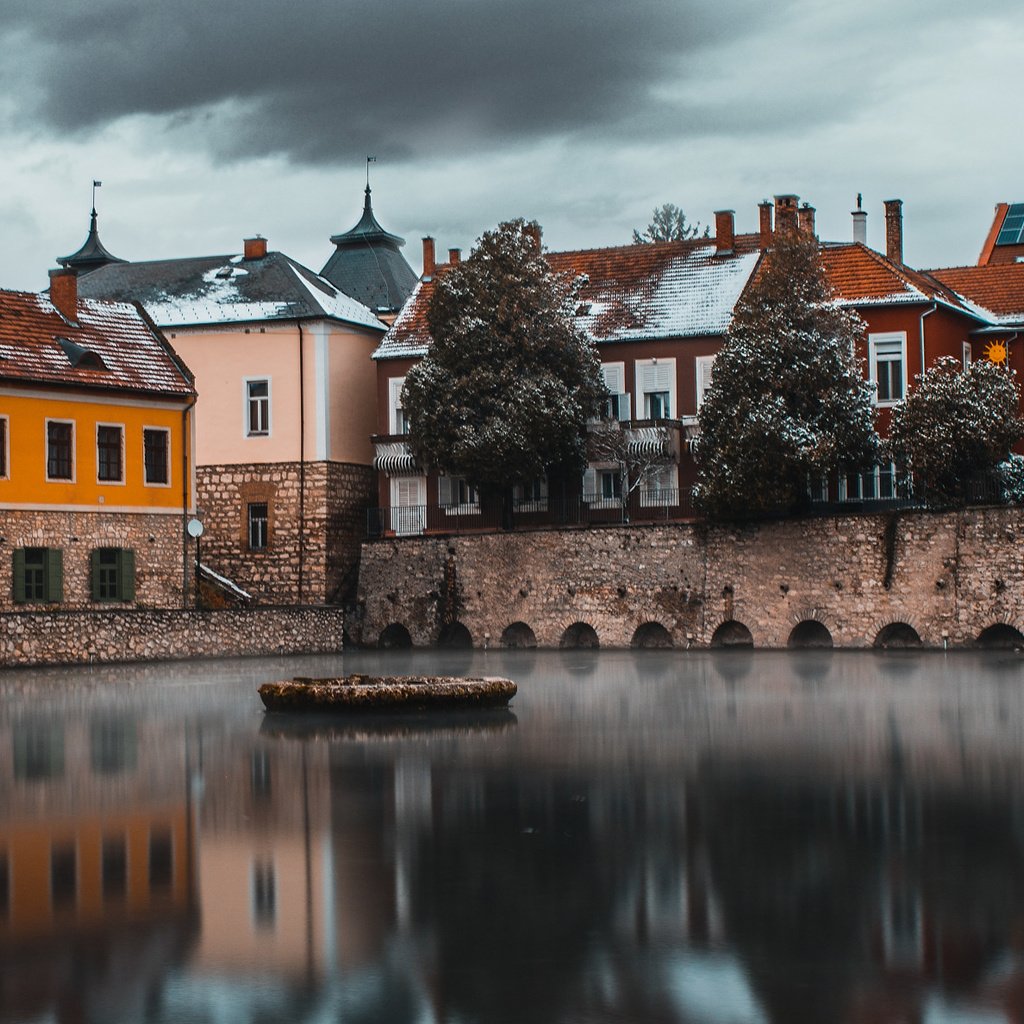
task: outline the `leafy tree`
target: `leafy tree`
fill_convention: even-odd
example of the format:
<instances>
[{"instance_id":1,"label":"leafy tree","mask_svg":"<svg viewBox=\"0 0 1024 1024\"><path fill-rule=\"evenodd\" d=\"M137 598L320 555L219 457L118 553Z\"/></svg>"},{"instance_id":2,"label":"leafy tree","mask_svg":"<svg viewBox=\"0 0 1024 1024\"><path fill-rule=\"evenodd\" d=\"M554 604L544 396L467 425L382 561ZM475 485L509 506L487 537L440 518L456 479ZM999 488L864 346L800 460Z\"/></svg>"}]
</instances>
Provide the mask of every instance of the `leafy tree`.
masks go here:
<instances>
[{"instance_id":1,"label":"leafy tree","mask_svg":"<svg viewBox=\"0 0 1024 1024\"><path fill-rule=\"evenodd\" d=\"M699 237L709 237L709 227L704 227L702 233L700 223L689 224L682 209L668 202L652 211L652 220L642 233L633 229L633 244L648 244L656 242L684 240Z\"/></svg>"},{"instance_id":2,"label":"leafy tree","mask_svg":"<svg viewBox=\"0 0 1024 1024\"><path fill-rule=\"evenodd\" d=\"M1015 464L1007 464L1013 444L1024 437L1024 423L1017 417L1018 399L1014 373L986 360L973 362L965 370L954 357L944 357L917 379L917 388L893 410L889 446L895 461L912 469L917 486L930 504L959 503L970 497L971 487L985 481L1014 484Z\"/></svg>"},{"instance_id":3,"label":"leafy tree","mask_svg":"<svg viewBox=\"0 0 1024 1024\"><path fill-rule=\"evenodd\" d=\"M539 251L537 226L518 218L482 235L469 258L445 271L436 282L427 317L433 344L426 356L406 376L401 403L409 419L409 444L420 463L462 477L480 488L482 497L501 491L509 509L513 485L528 483L543 475L580 474L586 462L585 433L587 418L595 414L606 392L596 350L574 321L580 283L555 274Z\"/></svg>"},{"instance_id":4,"label":"leafy tree","mask_svg":"<svg viewBox=\"0 0 1024 1024\"><path fill-rule=\"evenodd\" d=\"M851 471L868 467L878 455L870 389L852 354L855 340L863 336L863 320L833 303L815 240L801 233L778 236L756 279L738 304L723 346L715 361L712 380L699 414L700 435L693 446L699 472L694 499L711 516L734 519L791 513L807 503L808 482L842 466Z\"/></svg>"}]
</instances>

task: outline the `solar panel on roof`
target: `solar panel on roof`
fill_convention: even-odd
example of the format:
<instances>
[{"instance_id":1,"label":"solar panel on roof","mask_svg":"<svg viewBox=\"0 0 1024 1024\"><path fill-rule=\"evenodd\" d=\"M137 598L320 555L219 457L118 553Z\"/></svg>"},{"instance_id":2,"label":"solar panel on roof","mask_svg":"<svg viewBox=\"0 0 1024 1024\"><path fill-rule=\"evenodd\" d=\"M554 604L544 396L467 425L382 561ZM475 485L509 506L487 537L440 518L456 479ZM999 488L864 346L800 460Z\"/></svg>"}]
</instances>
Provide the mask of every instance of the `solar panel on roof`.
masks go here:
<instances>
[{"instance_id":1,"label":"solar panel on roof","mask_svg":"<svg viewBox=\"0 0 1024 1024\"><path fill-rule=\"evenodd\" d=\"M1024 232L1024 203L1016 203L1009 206L1006 217L996 241L996 245L1008 245L1021 243Z\"/></svg>"}]
</instances>

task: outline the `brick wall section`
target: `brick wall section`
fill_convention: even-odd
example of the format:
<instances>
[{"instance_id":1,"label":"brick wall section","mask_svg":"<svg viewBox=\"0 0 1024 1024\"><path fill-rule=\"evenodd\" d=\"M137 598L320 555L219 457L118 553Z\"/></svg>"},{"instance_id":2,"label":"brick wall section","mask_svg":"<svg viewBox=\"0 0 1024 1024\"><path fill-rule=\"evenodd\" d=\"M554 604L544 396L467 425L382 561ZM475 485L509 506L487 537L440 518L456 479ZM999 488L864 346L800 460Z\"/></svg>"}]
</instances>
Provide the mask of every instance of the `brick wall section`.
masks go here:
<instances>
[{"instance_id":1,"label":"brick wall section","mask_svg":"<svg viewBox=\"0 0 1024 1024\"><path fill-rule=\"evenodd\" d=\"M179 514L30 511L0 510L0 612L18 609L45 609L53 606L13 604L13 549L27 547L61 548L63 552L63 608L96 608L91 599L90 556L93 549L99 547L118 547L134 549L136 561L136 605L142 607L183 607L183 587L191 589L194 553L190 551L183 561L184 518Z\"/></svg>"},{"instance_id":2,"label":"brick wall section","mask_svg":"<svg viewBox=\"0 0 1024 1024\"><path fill-rule=\"evenodd\" d=\"M0 613L0 666L122 662L191 658L335 653L343 650L343 616L340 608L254 608L238 610L195 611L187 610L116 610L97 612Z\"/></svg>"},{"instance_id":3,"label":"brick wall section","mask_svg":"<svg viewBox=\"0 0 1024 1024\"><path fill-rule=\"evenodd\" d=\"M204 563L251 593L258 603L277 604L299 602L300 524L300 463L284 463L207 466L197 469L197 502L205 528L202 543ZM366 508L376 503L375 472L367 466L333 462L313 462L305 464L305 540L302 550L302 602L316 605L338 600L339 591L357 563L366 528ZM267 502L270 512L270 535L267 550L253 551L248 548L246 509L250 501Z\"/></svg>"},{"instance_id":4,"label":"brick wall section","mask_svg":"<svg viewBox=\"0 0 1024 1024\"><path fill-rule=\"evenodd\" d=\"M654 525L438 538L395 538L364 544L359 584L360 619L350 625L353 638L373 646L384 628L396 622L407 628L415 645L433 645L446 620L445 579L455 573L457 619L469 629L475 646L497 645L506 626L523 621L533 630L540 646L557 646L565 628L578 621L593 626L603 647L627 647L639 625L656 621L668 630L676 646L709 644L718 625L734 618L749 627L756 646L784 647L795 624L812 618L826 625L838 647L868 647L882 627L897 621L911 624L928 646L970 643L989 625L1004 622L1024 631L1024 508L990 508L947 513L909 513L809 519L734 528L693 524Z\"/></svg>"}]
</instances>

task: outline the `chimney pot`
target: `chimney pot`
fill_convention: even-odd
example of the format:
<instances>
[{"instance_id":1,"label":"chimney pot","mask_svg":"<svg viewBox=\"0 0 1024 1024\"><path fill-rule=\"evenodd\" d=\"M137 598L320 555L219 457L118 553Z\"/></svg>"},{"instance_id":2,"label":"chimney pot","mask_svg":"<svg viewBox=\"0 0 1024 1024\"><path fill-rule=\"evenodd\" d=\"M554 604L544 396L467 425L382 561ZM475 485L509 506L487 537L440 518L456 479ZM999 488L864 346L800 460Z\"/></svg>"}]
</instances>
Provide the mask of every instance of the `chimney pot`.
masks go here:
<instances>
[{"instance_id":1,"label":"chimney pot","mask_svg":"<svg viewBox=\"0 0 1024 1024\"><path fill-rule=\"evenodd\" d=\"M244 239L244 260L255 260L264 258L267 253L267 241L264 237L258 236Z\"/></svg>"},{"instance_id":2,"label":"chimney pot","mask_svg":"<svg viewBox=\"0 0 1024 1024\"><path fill-rule=\"evenodd\" d=\"M805 202L798 210L798 227L801 232L811 237L815 237L815 219L816 209Z\"/></svg>"},{"instance_id":3,"label":"chimney pot","mask_svg":"<svg viewBox=\"0 0 1024 1024\"><path fill-rule=\"evenodd\" d=\"M715 234L716 254L728 254L733 252L735 247L735 214L733 210L715 211Z\"/></svg>"},{"instance_id":4,"label":"chimney pot","mask_svg":"<svg viewBox=\"0 0 1024 1024\"><path fill-rule=\"evenodd\" d=\"M759 227L760 235L759 244L762 251L770 248L772 242L773 232L773 204L768 200L764 200L758 204L759 212L759 219L760 223Z\"/></svg>"},{"instance_id":5,"label":"chimney pot","mask_svg":"<svg viewBox=\"0 0 1024 1024\"><path fill-rule=\"evenodd\" d=\"M798 208L799 198L795 195L788 194L775 196L775 230L780 234L794 234L798 227Z\"/></svg>"},{"instance_id":6,"label":"chimney pot","mask_svg":"<svg viewBox=\"0 0 1024 1024\"><path fill-rule=\"evenodd\" d=\"M868 214L860 205L860 196L858 193L858 207L851 214L853 225L853 242L867 246L867 220Z\"/></svg>"},{"instance_id":7,"label":"chimney pot","mask_svg":"<svg viewBox=\"0 0 1024 1024\"><path fill-rule=\"evenodd\" d=\"M448 260L451 265L455 265L459 263L461 258L461 250L458 248L450 248L448 251Z\"/></svg>"},{"instance_id":8,"label":"chimney pot","mask_svg":"<svg viewBox=\"0 0 1024 1024\"><path fill-rule=\"evenodd\" d=\"M892 199L884 201L886 228L886 255L893 262L902 265L903 261L902 199Z\"/></svg>"},{"instance_id":9,"label":"chimney pot","mask_svg":"<svg viewBox=\"0 0 1024 1024\"><path fill-rule=\"evenodd\" d=\"M62 268L49 270L49 276L50 286L49 291L50 301L67 320L72 321L77 321L77 306L78 302L77 287L77 272L74 268Z\"/></svg>"},{"instance_id":10,"label":"chimney pot","mask_svg":"<svg viewBox=\"0 0 1024 1024\"><path fill-rule=\"evenodd\" d=\"M435 250L435 242L432 237L427 236L422 239L423 251L423 267L422 274L423 278L428 279L432 278L435 272L436 267Z\"/></svg>"}]
</instances>

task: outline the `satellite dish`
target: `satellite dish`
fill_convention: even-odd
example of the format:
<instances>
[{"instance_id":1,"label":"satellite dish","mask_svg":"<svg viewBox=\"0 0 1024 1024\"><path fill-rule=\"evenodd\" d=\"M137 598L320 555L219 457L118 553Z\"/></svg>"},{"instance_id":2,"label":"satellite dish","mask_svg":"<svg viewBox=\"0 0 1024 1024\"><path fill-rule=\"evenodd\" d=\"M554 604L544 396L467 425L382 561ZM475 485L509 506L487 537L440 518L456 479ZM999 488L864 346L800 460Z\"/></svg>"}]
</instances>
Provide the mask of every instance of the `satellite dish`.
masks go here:
<instances>
[{"instance_id":1,"label":"satellite dish","mask_svg":"<svg viewBox=\"0 0 1024 1024\"><path fill-rule=\"evenodd\" d=\"M188 520L187 527L187 532L190 537L197 539L203 535L204 527L201 521L195 518Z\"/></svg>"}]
</instances>

